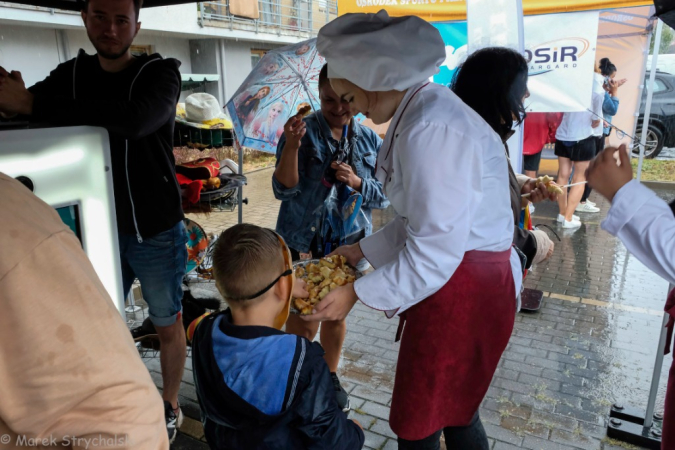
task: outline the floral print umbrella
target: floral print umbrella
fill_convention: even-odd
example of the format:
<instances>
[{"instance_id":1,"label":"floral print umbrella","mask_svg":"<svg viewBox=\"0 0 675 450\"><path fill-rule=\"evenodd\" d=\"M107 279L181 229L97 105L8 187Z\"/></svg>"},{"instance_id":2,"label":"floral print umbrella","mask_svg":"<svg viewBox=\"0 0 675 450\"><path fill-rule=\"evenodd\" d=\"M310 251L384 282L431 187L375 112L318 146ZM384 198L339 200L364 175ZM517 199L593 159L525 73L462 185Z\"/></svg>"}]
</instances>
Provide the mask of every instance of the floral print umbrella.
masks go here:
<instances>
[{"instance_id":1,"label":"floral print umbrella","mask_svg":"<svg viewBox=\"0 0 675 450\"><path fill-rule=\"evenodd\" d=\"M262 58L227 104L226 108L234 125L235 137L241 146L275 154L279 139L283 133L283 127L287 120L305 106L309 106L314 110L319 109L318 78L325 61L316 50L316 38L270 51Z\"/></svg>"}]
</instances>

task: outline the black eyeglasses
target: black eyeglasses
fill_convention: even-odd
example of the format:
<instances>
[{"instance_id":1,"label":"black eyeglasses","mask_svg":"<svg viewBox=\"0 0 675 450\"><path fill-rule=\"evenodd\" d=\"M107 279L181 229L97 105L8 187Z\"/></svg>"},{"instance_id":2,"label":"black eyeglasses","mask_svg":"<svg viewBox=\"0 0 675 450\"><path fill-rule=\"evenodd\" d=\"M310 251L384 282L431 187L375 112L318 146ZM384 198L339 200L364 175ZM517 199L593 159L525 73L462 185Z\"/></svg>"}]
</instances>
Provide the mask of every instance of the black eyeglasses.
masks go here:
<instances>
[{"instance_id":1,"label":"black eyeglasses","mask_svg":"<svg viewBox=\"0 0 675 450\"><path fill-rule=\"evenodd\" d=\"M280 279L286 276L292 275L294 273L292 263L292 259L289 247L287 245L281 236L273 230L269 229L267 230L271 232L277 237L281 245L284 257L284 262L286 270L267 286L258 292L249 296L241 297L229 297L226 299L238 301L250 300L261 296L267 292L271 289L278 283Z\"/></svg>"},{"instance_id":2,"label":"black eyeglasses","mask_svg":"<svg viewBox=\"0 0 675 450\"><path fill-rule=\"evenodd\" d=\"M241 301L246 300L250 300L261 296L274 287L279 280L285 276L292 275L294 270L288 269L279 276L271 283L267 286L258 292L249 296L244 297L232 298L228 298L231 300Z\"/></svg>"}]
</instances>

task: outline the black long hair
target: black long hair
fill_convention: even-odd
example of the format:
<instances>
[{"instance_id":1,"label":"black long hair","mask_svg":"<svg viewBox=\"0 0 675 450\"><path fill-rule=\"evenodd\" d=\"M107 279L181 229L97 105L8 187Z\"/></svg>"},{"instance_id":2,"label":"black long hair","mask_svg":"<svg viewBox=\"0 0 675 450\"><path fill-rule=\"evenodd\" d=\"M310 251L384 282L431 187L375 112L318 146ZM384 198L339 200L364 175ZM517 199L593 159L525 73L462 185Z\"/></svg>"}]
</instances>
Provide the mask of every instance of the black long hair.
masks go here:
<instances>
[{"instance_id":1,"label":"black long hair","mask_svg":"<svg viewBox=\"0 0 675 450\"><path fill-rule=\"evenodd\" d=\"M610 76L617 71L617 70L616 66L612 63L611 62L609 58L602 58L599 63L600 71L601 69L601 74L604 76Z\"/></svg>"},{"instance_id":2,"label":"black long hair","mask_svg":"<svg viewBox=\"0 0 675 450\"><path fill-rule=\"evenodd\" d=\"M523 99L527 92L528 66L524 57L514 50L503 47L489 47L477 51L470 55L454 74L450 89L473 109L504 139L509 135L513 127L515 116L517 125L522 123L525 113Z\"/></svg>"}]
</instances>

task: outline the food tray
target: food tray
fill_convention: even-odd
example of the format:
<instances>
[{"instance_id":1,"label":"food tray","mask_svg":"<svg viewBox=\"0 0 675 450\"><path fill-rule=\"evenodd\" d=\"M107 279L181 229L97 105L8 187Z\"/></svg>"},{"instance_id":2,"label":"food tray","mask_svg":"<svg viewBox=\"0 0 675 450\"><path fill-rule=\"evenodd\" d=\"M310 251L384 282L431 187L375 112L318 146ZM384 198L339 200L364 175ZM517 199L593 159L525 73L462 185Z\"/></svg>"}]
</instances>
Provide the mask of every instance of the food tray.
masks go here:
<instances>
[{"instance_id":1,"label":"food tray","mask_svg":"<svg viewBox=\"0 0 675 450\"><path fill-rule=\"evenodd\" d=\"M293 268L294 270L300 267L305 267L310 264L315 263L313 264L318 264L321 259L312 259L308 260L297 261L293 263ZM353 266L349 265L349 267L353 269L355 273L355 277L357 280L365 275L362 272L354 268ZM291 298L290 312L294 314L300 314L300 311L295 308Z\"/></svg>"}]
</instances>

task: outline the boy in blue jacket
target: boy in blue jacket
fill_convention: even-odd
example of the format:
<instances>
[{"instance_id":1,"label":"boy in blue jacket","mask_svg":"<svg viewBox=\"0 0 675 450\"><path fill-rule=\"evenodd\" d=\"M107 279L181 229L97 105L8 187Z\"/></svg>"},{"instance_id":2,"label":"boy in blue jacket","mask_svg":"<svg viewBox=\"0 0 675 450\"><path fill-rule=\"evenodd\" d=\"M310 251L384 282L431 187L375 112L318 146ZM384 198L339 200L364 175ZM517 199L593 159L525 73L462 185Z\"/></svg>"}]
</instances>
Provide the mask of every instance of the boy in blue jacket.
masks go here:
<instances>
[{"instance_id":1,"label":"boy in blue jacket","mask_svg":"<svg viewBox=\"0 0 675 450\"><path fill-rule=\"evenodd\" d=\"M289 250L282 238L273 231L248 224L240 224L223 232L217 242L213 253L213 268L216 285L229 305L228 310L204 318L196 328L193 339L193 372L206 437L211 449L272 450L294 450L307 449L356 450L362 448L365 438L360 426L339 409L322 346L305 338L280 332L288 317L291 296L306 297L307 293L300 281L295 282Z\"/></svg>"}]
</instances>

